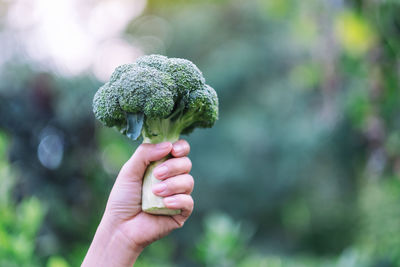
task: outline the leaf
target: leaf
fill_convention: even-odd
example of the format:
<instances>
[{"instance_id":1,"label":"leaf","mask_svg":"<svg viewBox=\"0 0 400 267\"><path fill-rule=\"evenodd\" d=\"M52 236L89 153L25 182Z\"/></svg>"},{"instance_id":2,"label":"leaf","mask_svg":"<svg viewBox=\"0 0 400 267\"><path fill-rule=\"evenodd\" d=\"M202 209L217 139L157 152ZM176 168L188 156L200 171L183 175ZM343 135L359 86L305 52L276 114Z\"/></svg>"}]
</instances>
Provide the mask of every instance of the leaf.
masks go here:
<instances>
[{"instance_id":1,"label":"leaf","mask_svg":"<svg viewBox=\"0 0 400 267\"><path fill-rule=\"evenodd\" d=\"M134 114L128 113L127 116L127 129L126 134L128 137L129 138L133 140L137 140L140 135L141 135L141 131L143 126L144 116L142 113Z\"/></svg>"}]
</instances>

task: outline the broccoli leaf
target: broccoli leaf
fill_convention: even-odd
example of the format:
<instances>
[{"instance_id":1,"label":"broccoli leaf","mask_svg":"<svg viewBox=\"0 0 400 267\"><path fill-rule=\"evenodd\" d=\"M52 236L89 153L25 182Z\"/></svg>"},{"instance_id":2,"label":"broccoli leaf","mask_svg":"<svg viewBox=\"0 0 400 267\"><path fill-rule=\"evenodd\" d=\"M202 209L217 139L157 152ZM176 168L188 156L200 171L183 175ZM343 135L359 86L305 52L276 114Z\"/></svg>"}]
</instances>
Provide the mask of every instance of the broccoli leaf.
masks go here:
<instances>
[{"instance_id":1,"label":"broccoli leaf","mask_svg":"<svg viewBox=\"0 0 400 267\"><path fill-rule=\"evenodd\" d=\"M143 127L144 115L143 113L131 114L133 113L127 113L127 129L126 134L128 137L129 138L136 141L141 134L142 128Z\"/></svg>"}]
</instances>

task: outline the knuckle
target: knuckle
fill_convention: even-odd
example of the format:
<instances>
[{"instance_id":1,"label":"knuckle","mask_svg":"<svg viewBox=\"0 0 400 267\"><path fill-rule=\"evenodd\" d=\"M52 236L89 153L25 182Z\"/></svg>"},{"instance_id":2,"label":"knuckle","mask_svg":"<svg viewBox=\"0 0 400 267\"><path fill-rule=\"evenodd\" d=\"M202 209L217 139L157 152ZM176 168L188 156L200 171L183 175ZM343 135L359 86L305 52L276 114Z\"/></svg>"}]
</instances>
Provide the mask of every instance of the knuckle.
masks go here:
<instances>
[{"instance_id":1,"label":"knuckle","mask_svg":"<svg viewBox=\"0 0 400 267\"><path fill-rule=\"evenodd\" d=\"M184 158L186 162L185 163L188 167L190 170L192 168L192 164L191 160L187 157Z\"/></svg>"},{"instance_id":2,"label":"knuckle","mask_svg":"<svg viewBox=\"0 0 400 267\"><path fill-rule=\"evenodd\" d=\"M184 145L188 145L188 142L184 139L180 139L179 142L180 142Z\"/></svg>"},{"instance_id":3,"label":"knuckle","mask_svg":"<svg viewBox=\"0 0 400 267\"><path fill-rule=\"evenodd\" d=\"M140 144L137 148L135 154L140 154L144 153L148 146L148 144Z\"/></svg>"},{"instance_id":4,"label":"knuckle","mask_svg":"<svg viewBox=\"0 0 400 267\"><path fill-rule=\"evenodd\" d=\"M139 149L144 149L149 145L147 143L143 143L139 145L138 148Z\"/></svg>"},{"instance_id":5,"label":"knuckle","mask_svg":"<svg viewBox=\"0 0 400 267\"><path fill-rule=\"evenodd\" d=\"M190 146L188 142L186 140L182 139L181 141L183 146L185 147L185 150L187 150L188 153L190 150Z\"/></svg>"},{"instance_id":6,"label":"knuckle","mask_svg":"<svg viewBox=\"0 0 400 267\"><path fill-rule=\"evenodd\" d=\"M189 198L187 209L189 213L189 215L191 214L194 208L194 201L192 197L190 195Z\"/></svg>"},{"instance_id":7,"label":"knuckle","mask_svg":"<svg viewBox=\"0 0 400 267\"><path fill-rule=\"evenodd\" d=\"M194 187L194 180L192 176L193 175L187 174L187 180L188 186L190 189Z\"/></svg>"},{"instance_id":8,"label":"knuckle","mask_svg":"<svg viewBox=\"0 0 400 267\"><path fill-rule=\"evenodd\" d=\"M148 153L149 151L149 146L152 144L142 144L140 145L139 145L131 158L131 160L135 160L137 164L143 165L141 164L148 165L150 162Z\"/></svg>"},{"instance_id":9,"label":"knuckle","mask_svg":"<svg viewBox=\"0 0 400 267\"><path fill-rule=\"evenodd\" d=\"M120 170L119 176L122 174L120 173L124 173L129 167L129 163L130 164L129 160L123 164Z\"/></svg>"},{"instance_id":10,"label":"knuckle","mask_svg":"<svg viewBox=\"0 0 400 267\"><path fill-rule=\"evenodd\" d=\"M185 201L186 205L185 205L188 210L191 210L193 207L194 203L193 198L189 195L185 195Z\"/></svg>"},{"instance_id":11,"label":"knuckle","mask_svg":"<svg viewBox=\"0 0 400 267\"><path fill-rule=\"evenodd\" d=\"M191 145L187 144L187 154L189 154L191 149L190 150L190 146Z\"/></svg>"}]
</instances>

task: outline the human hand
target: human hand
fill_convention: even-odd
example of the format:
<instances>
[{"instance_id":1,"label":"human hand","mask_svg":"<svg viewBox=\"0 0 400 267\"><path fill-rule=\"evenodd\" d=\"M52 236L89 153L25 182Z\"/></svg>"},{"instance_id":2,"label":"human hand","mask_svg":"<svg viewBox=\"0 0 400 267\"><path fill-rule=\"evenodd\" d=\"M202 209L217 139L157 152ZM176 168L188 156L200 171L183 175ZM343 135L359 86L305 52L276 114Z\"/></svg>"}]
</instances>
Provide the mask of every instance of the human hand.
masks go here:
<instances>
[{"instance_id":1,"label":"human hand","mask_svg":"<svg viewBox=\"0 0 400 267\"><path fill-rule=\"evenodd\" d=\"M168 142L157 144L141 144L133 155L123 166L117 178L109 197L104 215L84 262L82 266L106 266L111 257L115 259L112 266L131 266L143 248L149 244L163 237L173 230L182 226L193 210L193 200L190 194L193 190L194 180L189 173L191 169L191 162L187 156L190 150L189 144L182 139L172 144ZM153 173L161 182L153 187L153 193L164 198L164 203L167 208L182 210L181 214L172 216L154 215L144 213L141 208L142 179L147 167L151 162L159 160L169 154L173 156L156 168ZM106 256L112 250L117 250L118 256L114 254ZM162 172L162 166L167 167L166 172ZM115 244L114 248L110 242Z\"/></svg>"},{"instance_id":2,"label":"human hand","mask_svg":"<svg viewBox=\"0 0 400 267\"><path fill-rule=\"evenodd\" d=\"M194 183L193 178L188 174L191 169L191 161L187 158L190 148L188 142L181 140L173 144L167 142L154 145L152 144L141 144L129 161L123 166L110 195L107 205L106 212L106 216L126 234L133 242L142 247L164 236L172 230L182 226L191 213L193 208L193 201L190 195L192 191ZM164 202L167 208L176 209L182 209L182 213L174 216L156 216L145 213L141 210L142 184L143 176L147 167L151 162L159 160L168 155L170 152L173 157L154 169L154 176L162 181L153 188L153 193L164 198ZM168 167L164 175L159 171L163 169L162 167Z\"/></svg>"}]
</instances>

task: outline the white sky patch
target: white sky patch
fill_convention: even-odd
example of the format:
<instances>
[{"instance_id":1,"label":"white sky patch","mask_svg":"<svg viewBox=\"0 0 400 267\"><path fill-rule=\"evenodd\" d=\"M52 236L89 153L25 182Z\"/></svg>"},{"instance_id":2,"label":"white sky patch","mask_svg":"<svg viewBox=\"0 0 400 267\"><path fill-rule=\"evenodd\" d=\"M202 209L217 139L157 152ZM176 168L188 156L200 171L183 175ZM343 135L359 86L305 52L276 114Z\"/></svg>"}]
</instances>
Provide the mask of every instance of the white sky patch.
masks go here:
<instances>
[{"instance_id":1,"label":"white sky patch","mask_svg":"<svg viewBox=\"0 0 400 267\"><path fill-rule=\"evenodd\" d=\"M98 79L104 80L105 76L109 76L117 63L128 63L141 54L140 50L120 38L122 32L131 20L142 13L146 5L146 0L105 0L101 1L81 0L17 0L12 2L6 19L7 25L13 32L18 42L23 44L29 57L33 60L45 64L51 69L56 69L60 74L68 76L79 74L91 68Z\"/></svg>"},{"instance_id":2,"label":"white sky patch","mask_svg":"<svg viewBox=\"0 0 400 267\"><path fill-rule=\"evenodd\" d=\"M101 39L108 36L114 36L118 34L124 30L128 22L134 17L140 15L143 11L146 5L146 0L137 0L135 1L104 1L100 2L93 8L88 21L88 28L91 34Z\"/></svg>"},{"instance_id":3,"label":"white sky patch","mask_svg":"<svg viewBox=\"0 0 400 267\"><path fill-rule=\"evenodd\" d=\"M114 69L120 65L134 62L134 61L138 56L142 55L142 51L138 48L133 47L123 39L118 38L105 42L101 45L97 51L95 60L93 66L93 73L100 81L105 82L109 79Z\"/></svg>"}]
</instances>

